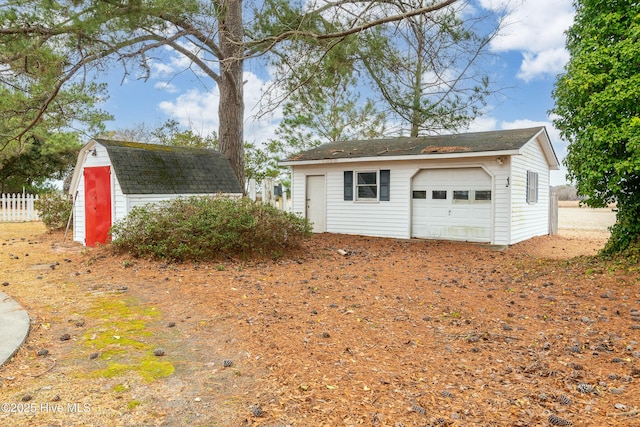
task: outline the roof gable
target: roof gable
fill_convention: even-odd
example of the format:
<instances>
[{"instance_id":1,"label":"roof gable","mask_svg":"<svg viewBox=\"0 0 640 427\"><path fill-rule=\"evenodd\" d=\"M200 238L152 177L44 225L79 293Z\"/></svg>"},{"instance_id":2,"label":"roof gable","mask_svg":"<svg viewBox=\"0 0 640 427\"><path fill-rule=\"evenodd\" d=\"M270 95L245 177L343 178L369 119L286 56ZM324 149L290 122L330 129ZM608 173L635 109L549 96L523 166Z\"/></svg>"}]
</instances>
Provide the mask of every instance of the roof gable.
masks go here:
<instances>
[{"instance_id":1,"label":"roof gable","mask_svg":"<svg viewBox=\"0 0 640 427\"><path fill-rule=\"evenodd\" d=\"M185 147L180 147L99 139L95 139L97 143L105 147L123 193L128 194L204 194L227 193L242 193L242 188L236 178L228 159L216 150Z\"/></svg>"},{"instance_id":2,"label":"roof gable","mask_svg":"<svg viewBox=\"0 0 640 427\"><path fill-rule=\"evenodd\" d=\"M339 159L390 158L402 156L413 156L468 155L473 154L509 152L516 154L525 144L544 133L544 141L541 145L548 144L548 149L545 154L551 166L558 164L544 127L531 128L430 136L414 137L401 137L381 139L342 141L325 144L292 156L281 164L286 165L294 165L300 162L317 162Z\"/></svg>"}]
</instances>

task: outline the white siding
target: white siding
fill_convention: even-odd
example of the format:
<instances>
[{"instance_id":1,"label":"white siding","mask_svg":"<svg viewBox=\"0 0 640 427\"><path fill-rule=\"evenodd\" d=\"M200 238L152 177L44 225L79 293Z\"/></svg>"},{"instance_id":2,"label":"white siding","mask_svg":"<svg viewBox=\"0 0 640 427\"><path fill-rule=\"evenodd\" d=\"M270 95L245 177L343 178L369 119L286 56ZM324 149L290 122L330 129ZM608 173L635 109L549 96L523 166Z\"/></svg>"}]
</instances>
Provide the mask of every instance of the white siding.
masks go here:
<instances>
[{"instance_id":1,"label":"white siding","mask_svg":"<svg viewBox=\"0 0 640 427\"><path fill-rule=\"evenodd\" d=\"M302 217L305 217L306 205L306 200L305 196L306 186L306 176L309 172L301 166L299 167L291 167L291 206L292 212Z\"/></svg>"},{"instance_id":2,"label":"white siding","mask_svg":"<svg viewBox=\"0 0 640 427\"><path fill-rule=\"evenodd\" d=\"M292 202L293 212L304 217L306 204L305 183L307 175L326 175L326 231L334 233L368 235L373 236L409 238L408 216L409 190L409 179L410 171L397 168L389 168L386 163L376 162L374 163L315 165L294 167L292 173ZM390 201L344 201L343 183L344 171L351 170L355 172L370 171L376 171L381 169L390 169Z\"/></svg>"},{"instance_id":3,"label":"white siding","mask_svg":"<svg viewBox=\"0 0 640 427\"><path fill-rule=\"evenodd\" d=\"M111 175L112 179L112 222L113 223L125 217L129 210L128 204L128 200L126 195L122 193L122 190L116 175L113 170Z\"/></svg>"},{"instance_id":4,"label":"white siding","mask_svg":"<svg viewBox=\"0 0 640 427\"><path fill-rule=\"evenodd\" d=\"M443 167L451 168L482 167L492 176L492 190L495 195L493 205L493 218L500 220L494 224L492 244L507 244L509 220L509 189L506 185L509 174L509 165L508 158L503 159L502 165L498 164L495 157L472 158L467 161L457 159L439 160L411 160L374 162L335 163L315 165L296 165L292 167L292 207L294 213L304 216L306 203L305 180L306 175L326 175L326 192L327 196L326 211L326 231L332 233L355 234L384 237L411 238L411 193L412 179L421 169ZM390 201L370 202L344 201L343 192L344 171L370 171L382 169L390 169Z\"/></svg>"},{"instance_id":5,"label":"white siding","mask_svg":"<svg viewBox=\"0 0 640 427\"><path fill-rule=\"evenodd\" d=\"M532 237L548 234L549 224L548 212L549 196L549 167L537 140L531 140L521 150L522 155L512 157L512 169L511 178L512 184L511 193L511 233L508 244L514 244ZM538 173L538 203L526 203L526 186L528 170Z\"/></svg>"},{"instance_id":6,"label":"white siding","mask_svg":"<svg viewBox=\"0 0 640 427\"><path fill-rule=\"evenodd\" d=\"M201 197L213 196L230 197L241 197L237 194L222 194L224 195L216 194L177 194L174 193L170 194L134 194L124 195L127 202L127 208L126 213L130 212L134 207L147 205L148 204L156 204L163 201L172 200L180 198ZM122 219L125 215L122 216L117 219Z\"/></svg>"},{"instance_id":7,"label":"white siding","mask_svg":"<svg viewBox=\"0 0 640 427\"><path fill-rule=\"evenodd\" d=\"M490 169L494 174L494 189L495 193L494 204L494 213L493 244L498 245L505 245L509 244L510 232L511 200L511 180L510 176L511 158L504 155L501 159L502 164L500 165L495 161L488 160L486 165L491 165Z\"/></svg>"}]
</instances>

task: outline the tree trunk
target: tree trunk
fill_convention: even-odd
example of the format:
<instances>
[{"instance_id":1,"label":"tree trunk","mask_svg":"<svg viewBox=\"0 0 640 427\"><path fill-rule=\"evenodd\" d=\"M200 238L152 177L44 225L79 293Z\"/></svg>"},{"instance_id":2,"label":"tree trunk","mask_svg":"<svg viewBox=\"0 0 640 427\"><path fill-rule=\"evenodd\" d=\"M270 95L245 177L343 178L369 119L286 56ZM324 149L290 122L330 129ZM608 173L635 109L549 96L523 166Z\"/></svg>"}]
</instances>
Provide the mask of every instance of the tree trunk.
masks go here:
<instances>
[{"instance_id":1,"label":"tree trunk","mask_svg":"<svg viewBox=\"0 0 640 427\"><path fill-rule=\"evenodd\" d=\"M243 31L242 0L221 0L220 4L219 31L219 43L221 48L219 90L220 94L219 109L219 151L229 159L232 167L242 187L244 188L244 160L243 137L244 104L243 95Z\"/></svg>"},{"instance_id":2,"label":"tree trunk","mask_svg":"<svg viewBox=\"0 0 640 427\"><path fill-rule=\"evenodd\" d=\"M416 67L414 74L413 98L412 101L413 110L411 116L411 124L410 137L418 137L420 130L420 125L422 125L424 120L423 118L422 105L421 98L422 100L422 88L424 68L423 57L418 53ZM424 39L420 32L416 30L417 45L416 52L422 52L424 48Z\"/></svg>"}]
</instances>

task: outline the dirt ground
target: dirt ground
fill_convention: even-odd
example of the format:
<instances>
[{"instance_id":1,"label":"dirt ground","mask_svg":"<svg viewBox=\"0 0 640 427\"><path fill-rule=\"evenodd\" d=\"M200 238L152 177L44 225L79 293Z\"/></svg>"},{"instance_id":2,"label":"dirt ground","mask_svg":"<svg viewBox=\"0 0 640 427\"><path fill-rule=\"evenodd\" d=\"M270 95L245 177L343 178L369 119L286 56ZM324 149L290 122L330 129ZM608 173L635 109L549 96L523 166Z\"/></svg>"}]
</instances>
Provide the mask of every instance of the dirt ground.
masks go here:
<instances>
[{"instance_id":1,"label":"dirt ground","mask_svg":"<svg viewBox=\"0 0 640 427\"><path fill-rule=\"evenodd\" d=\"M16 426L475 426L632 426L640 424L640 278L637 267L588 258L605 244L607 233L562 231L561 235L535 238L501 251L479 245L433 241L407 241L326 234L312 237L299 252L282 260L254 262L224 261L205 264L171 264L113 256L106 248L86 249L32 224L0 224L0 290L12 296L31 313L32 332L13 360L0 369L0 424Z\"/></svg>"}]
</instances>

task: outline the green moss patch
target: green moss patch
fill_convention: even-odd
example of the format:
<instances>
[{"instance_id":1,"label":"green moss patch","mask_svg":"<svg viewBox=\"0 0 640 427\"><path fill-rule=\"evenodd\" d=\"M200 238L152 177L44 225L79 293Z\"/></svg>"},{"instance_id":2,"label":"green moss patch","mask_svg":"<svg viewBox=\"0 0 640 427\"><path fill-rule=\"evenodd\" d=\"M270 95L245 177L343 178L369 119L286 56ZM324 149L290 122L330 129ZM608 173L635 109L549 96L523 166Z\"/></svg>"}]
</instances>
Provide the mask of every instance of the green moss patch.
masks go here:
<instances>
[{"instance_id":1,"label":"green moss patch","mask_svg":"<svg viewBox=\"0 0 640 427\"><path fill-rule=\"evenodd\" d=\"M161 316L156 308L143 306L137 301L131 298L111 297L105 297L97 300L93 306L85 313L86 317L98 319L98 325L88 330L83 337L83 345L87 347L90 352L98 352L101 368L90 373L89 377L114 378L132 373L136 373L144 380L148 382L173 374L174 368L172 363L163 358L153 355L153 350L158 346L149 340L153 333L148 328L149 323L155 321Z\"/></svg>"}]
</instances>

